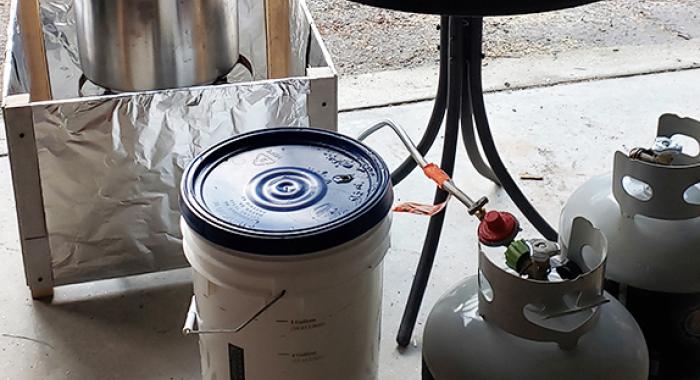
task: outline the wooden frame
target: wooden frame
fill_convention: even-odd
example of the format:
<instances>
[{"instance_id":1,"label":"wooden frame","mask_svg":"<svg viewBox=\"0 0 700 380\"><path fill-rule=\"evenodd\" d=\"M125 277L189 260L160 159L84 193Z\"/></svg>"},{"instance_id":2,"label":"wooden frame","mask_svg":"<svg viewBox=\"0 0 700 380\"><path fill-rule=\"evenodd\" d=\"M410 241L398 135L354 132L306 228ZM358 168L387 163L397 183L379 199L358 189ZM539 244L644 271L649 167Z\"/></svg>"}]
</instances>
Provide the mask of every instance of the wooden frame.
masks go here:
<instances>
[{"instance_id":1,"label":"wooden frame","mask_svg":"<svg viewBox=\"0 0 700 380\"><path fill-rule=\"evenodd\" d=\"M267 58L268 78L273 79L284 78L290 76L291 62L290 15L290 0L265 0L265 8L267 51Z\"/></svg>"},{"instance_id":2,"label":"wooden frame","mask_svg":"<svg viewBox=\"0 0 700 380\"><path fill-rule=\"evenodd\" d=\"M312 35L312 40L321 42L319 45L326 62L330 65L329 66L320 68L307 68L307 75L311 80L311 85L310 94L308 102L308 111L311 124L312 127L322 128L337 131L338 127L338 78L337 73L333 65L331 56L327 48L322 42L322 37L306 4L302 0L302 10L306 18L310 24L310 32Z\"/></svg>"},{"instance_id":3,"label":"wooden frame","mask_svg":"<svg viewBox=\"0 0 700 380\"><path fill-rule=\"evenodd\" d=\"M26 280L34 298L43 298L52 296L54 284L47 230L44 211L44 207L33 121L33 114L28 95L15 95L5 99L4 111L8 149L9 153L21 244Z\"/></svg>"},{"instance_id":4,"label":"wooden frame","mask_svg":"<svg viewBox=\"0 0 700 380\"><path fill-rule=\"evenodd\" d=\"M37 110L68 103L78 103L99 100L100 97L59 100L36 101L46 97L47 93L39 91L37 95L30 98L30 94L20 94L5 96L3 107L7 136L7 141L10 160L24 266L27 283L34 298L52 297L55 286L71 283L54 278L49 240L50 232L47 227L41 181L37 142L35 138L35 125L34 116ZM310 91L307 98L308 115L311 126L337 131L337 75L327 50L323 44L319 33L303 0L293 0L300 3L303 11L299 17L305 17L308 22L314 41L321 49L326 66L307 69L305 78L282 78L270 81L284 83L290 80L309 80ZM12 70L17 70L12 59L14 49L21 49L23 57L29 57L28 46L25 42L13 44L10 33L6 63L5 86L9 85ZM36 86L50 89L49 78L26 67L32 89ZM11 9L11 18L9 29L13 30L19 21L19 10L18 3L24 4L26 0L14 0Z\"/></svg>"},{"instance_id":5,"label":"wooden frame","mask_svg":"<svg viewBox=\"0 0 700 380\"><path fill-rule=\"evenodd\" d=\"M40 17L39 0L21 0L19 4L18 15L17 17L21 32L24 36L23 41L23 49L27 55L28 69L31 80L30 87L31 101L42 101L52 99L50 79L46 56L42 27Z\"/></svg>"}]
</instances>

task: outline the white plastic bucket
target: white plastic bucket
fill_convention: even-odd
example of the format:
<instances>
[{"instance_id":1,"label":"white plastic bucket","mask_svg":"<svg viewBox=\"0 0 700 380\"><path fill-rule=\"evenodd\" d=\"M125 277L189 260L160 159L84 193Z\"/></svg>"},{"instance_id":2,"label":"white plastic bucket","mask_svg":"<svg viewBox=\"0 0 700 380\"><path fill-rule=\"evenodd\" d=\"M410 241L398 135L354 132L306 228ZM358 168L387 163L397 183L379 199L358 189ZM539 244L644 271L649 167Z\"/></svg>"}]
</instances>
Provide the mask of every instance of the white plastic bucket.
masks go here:
<instances>
[{"instance_id":1,"label":"white plastic bucket","mask_svg":"<svg viewBox=\"0 0 700 380\"><path fill-rule=\"evenodd\" d=\"M231 367L245 366L245 379L307 379L368 380L377 378L382 286L382 260L389 247L388 231L391 223L388 219L365 235L339 247L309 255L300 256L298 260L263 260L245 253L229 251L204 240L183 223L184 245L186 255L194 270L194 291L199 316L198 325L201 330L236 329L284 291L284 295L254 321L237 333L216 333L199 335L204 379L236 378L227 376Z\"/></svg>"},{"instance_id":2,"label":"white plastic bucket","mask_svg":"<svg viewBox=\"0 0 700 380\"><path fill-rule=\"evenodd\" d=\"M199 334L203 379L251 380L377 380L382 296L382 261L389 248L391 219L389 209L384 205L381 217L377 218L358 235L317 235L328 248L308 252L307 243L315 244L314 239L298 240L299 235L292 233L290 237L276 236L278 248L286 254L277 255L269 239L259 244L268 244L265 253L256 252L256 239L246 239L242 245L251 249L234 249L208 237L210 226L188 218L189 213L183 212L182 230L185 255L194 269L194 296L189 321L184 330ZM363 223L362 215L357 214L343 225ZM345 187L330 184L323 196L332 197L329 193ZM332 226L324 229L323 234L338 228L340 219L332 219ZM304 129L304 139L314 138L317 131ZM389 173L383 163L377 172L382 178ZM182 211L197 207L192 204L185 204ZM243 143L248 146L258 144L254 139ZM323 131L323 137L341 138ZM296 157L292 160L306 160L314 157ZM382 202L394 200L390 193ZM294 254L297 243L301 252ZM290 143L288 137L281 140ZM221 146L213 149L229 149ZM286 133L292 130L279 130Z\"/></svg>"}]
</instances>

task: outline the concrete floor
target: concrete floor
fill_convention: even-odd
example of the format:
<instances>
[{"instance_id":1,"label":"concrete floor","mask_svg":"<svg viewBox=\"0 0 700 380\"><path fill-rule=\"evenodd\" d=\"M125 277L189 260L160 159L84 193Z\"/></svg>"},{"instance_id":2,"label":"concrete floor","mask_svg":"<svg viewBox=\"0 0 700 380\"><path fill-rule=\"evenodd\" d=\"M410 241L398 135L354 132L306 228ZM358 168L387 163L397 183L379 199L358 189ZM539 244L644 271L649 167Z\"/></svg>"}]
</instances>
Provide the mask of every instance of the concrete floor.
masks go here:
<instances>
[{"instance_id":1,"label":"concrete floor","mask_svg":"<svg viewBox=\"0 0 700 380\"><path fill-rule=\"evenodd\" d=\"M196 338L181 336L180 331L191 293L188 270L58 288L51 304L32 301L25 285L16 228L8 161L4 156L0 161L0 203L5 212L0 214L0 282L0 379L198 379L199 361ZM700 104L697 100L700 83L700 69L605 80L488 94L487 101L495 136L503 155L514 174L527 173L544 176L544 181L522 182L524 190L550 221L556 224L561 206L574 189L591 176L609 170L614 150L649 144L654 136L657 118L668 111L700 119ZM447 225L412 345L402 353L395 348L394 338L419 255L427 218L397 214L393 231L393 247L387 258L381 362L381 379L419 379L422 322L437 298L453 284L476 271L476 224L456 202L448 210ZM415 138L419 137L432 107L430 101L408 105L368 110L341 114L341 131L353 136L376 120L389 117L404 125ZM501 190L476 175L466 161L462 158L458 164L456 182L473 196L487 195L492 201L490 208L514 209ZM399 200L431 201L433 186L416 172L396 189ZM403 149L389 133L381 133L367 142L380 152L392 167L405 155ZM430 155L437 160L437 151Z\"/></svg>"}]
</instances>

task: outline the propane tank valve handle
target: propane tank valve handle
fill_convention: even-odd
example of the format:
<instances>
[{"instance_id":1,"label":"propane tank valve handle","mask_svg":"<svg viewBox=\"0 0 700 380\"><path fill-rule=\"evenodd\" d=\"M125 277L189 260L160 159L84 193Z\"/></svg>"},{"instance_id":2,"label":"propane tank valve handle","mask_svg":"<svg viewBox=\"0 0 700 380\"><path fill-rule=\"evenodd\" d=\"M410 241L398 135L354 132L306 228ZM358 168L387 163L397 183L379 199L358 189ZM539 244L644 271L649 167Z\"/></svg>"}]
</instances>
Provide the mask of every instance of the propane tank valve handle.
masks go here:
<instances>
[{"instance_id":1,"label":"propane tank valve handle","mask_svg":"<svg viewBox=\"0 0 700 380\"><path fill-rule=\"evenodd\" d=\"M667 165L671 165L676 157L677 156L683 154L683 145L675 141L671 138L665 137L657 137L652 148L634 148L630 150L628 155L630 158L653 164Z\"/></svg>"},{"instance_id":2,"label":"propane tank valve handle","mask_svg":"<svg viewBox=\"0 0 700 380\"><path fill-rule=\"evenodd\" d=\"M633 148L629 153L629 158L653 164L670 165L673 161L675 156L667 152L660 153L649 149L643 148Z\"/></svg>"}]
</instances>

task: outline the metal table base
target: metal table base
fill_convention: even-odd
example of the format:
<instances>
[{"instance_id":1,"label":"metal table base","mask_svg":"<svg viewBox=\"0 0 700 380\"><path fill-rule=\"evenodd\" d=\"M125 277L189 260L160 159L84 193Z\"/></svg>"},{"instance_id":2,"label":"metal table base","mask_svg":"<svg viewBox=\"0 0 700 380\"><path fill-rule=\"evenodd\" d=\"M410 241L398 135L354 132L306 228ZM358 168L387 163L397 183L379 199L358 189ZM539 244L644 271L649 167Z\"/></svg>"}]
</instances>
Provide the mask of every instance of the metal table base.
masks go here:
<instances>
[{"instance_id":1,"label":"metal table base","mask_svg":"<svg viewBox=\"0 0 700 380\"><path fill-rule=\"evenodd\" d=\"M520 190L506 169L498 153L491 134L484 101L481 75L482 61L483 17L442 16L440 27L441 33L439 84L433 112L426 131L418 146L419 151L425 155L433 145L445 120L445 134L441 166L449 175L453 175L460 131L468 156L478 173L503 187L525 215L547 239L557 240L557 234L537 212ZM410 342L411 338L436 255L446 215L444 211L431 218L420 258L397 336L398 345L405 348ZM392 175L393 184L398 185L417 165L408 158ZM435 195L434 203L443 203L447 198L447 193L438 189ZM477 141L477 135L480 141L489 164L482 158Z\"/></svg>"}]
</instances>

